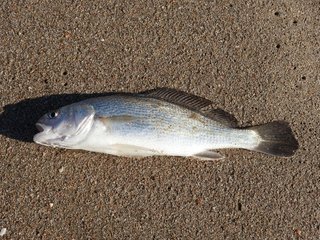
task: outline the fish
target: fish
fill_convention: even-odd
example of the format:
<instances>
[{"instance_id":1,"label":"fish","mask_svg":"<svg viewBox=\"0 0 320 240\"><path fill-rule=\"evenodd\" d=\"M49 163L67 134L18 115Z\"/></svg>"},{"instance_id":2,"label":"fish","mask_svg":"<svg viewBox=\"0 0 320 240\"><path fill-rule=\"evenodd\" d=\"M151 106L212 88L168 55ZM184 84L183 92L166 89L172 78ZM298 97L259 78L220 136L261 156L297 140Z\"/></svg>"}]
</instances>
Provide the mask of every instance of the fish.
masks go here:
<instances>
[{"instance_id":1,"label":"fish","mask_svg":"<svg viewBox=\"0 0 320 240\"><path fill-rule=\"evenodd\" d=\"M275 121L260 125L240 128L235 117L221 109L212 107L212 102L208 99L178 90L169 88L159 88L139 93L117 93L103 97L91 98L65 106L49 112L40 118L36 125L39 132L33 138L34 142L48 146L70 149L77 149L127 157L170 156L192 157L202 160L213 160L225 158L215 150L229 148L239 148L281 157L290 157L294 155L299 145L288 122L282 121Z\"/></svg>"}]
</instances>

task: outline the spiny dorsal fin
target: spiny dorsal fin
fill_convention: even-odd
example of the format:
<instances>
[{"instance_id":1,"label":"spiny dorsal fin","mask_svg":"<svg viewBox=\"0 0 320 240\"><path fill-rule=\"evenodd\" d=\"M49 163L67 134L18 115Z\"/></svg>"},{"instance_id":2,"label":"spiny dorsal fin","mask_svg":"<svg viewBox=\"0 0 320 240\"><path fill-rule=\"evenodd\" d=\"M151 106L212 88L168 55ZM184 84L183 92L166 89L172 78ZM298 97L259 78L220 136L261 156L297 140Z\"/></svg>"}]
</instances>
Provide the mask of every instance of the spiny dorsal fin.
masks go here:
<instances>
[{"instance_id":1,"label":"spiny dorsal fin","mask_svg":"<svg viewBox=\"0 0 320 240\"><path fill-rule=\"evenodd\" d=\"M167 88L160 88L152 90L142 93L146 96L154 98L159 99L175 104L194 110L198 110L207 106L211 105L212 103L211 101L201 97L197 96L181 91L173 89Z\"/></svg>"},{"instance_id":2,"label":"spiny dorsal fin","mask_svg":"<svg viewBox=\"0 0 320 240\"><path fill-rule=\"evenodd\" d=\"M202 111L204 115L226 126L231 127L236 127L238 126L237 119L231 114L221 109L209 109L205 111Z\"/></svg>"}]
</instances>

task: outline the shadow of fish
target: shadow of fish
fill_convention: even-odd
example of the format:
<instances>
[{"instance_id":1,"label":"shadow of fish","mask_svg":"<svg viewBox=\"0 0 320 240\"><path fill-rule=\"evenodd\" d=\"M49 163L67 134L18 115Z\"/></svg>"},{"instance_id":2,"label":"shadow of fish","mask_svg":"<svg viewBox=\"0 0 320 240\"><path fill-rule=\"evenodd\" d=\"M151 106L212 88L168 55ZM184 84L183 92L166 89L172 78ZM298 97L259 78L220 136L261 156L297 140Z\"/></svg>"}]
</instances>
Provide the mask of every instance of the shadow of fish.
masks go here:
<instances>
[{"instance_id":1,"label":"shadow of fish","mask_svg":"<svg viewBox=\"0 0 320 240\"><path fill-rule=\"evenodd\" d=\"M281 121L277 121L261 125L244 128L238 127L235 117L219 109L202 110L213 104L209 100L180 91L165 88L161 88L138 94L115 94L108 96L93 98L68 105L46 114L35 124L39 131L34 137L35 142L44 145L72 149L80 149L110 154L120 156L150 156L157 155L190 156L206 160L219 159L223 156L212 150L227 148L239 148L261 152L272 155L286 157L292 156L298 148L298 143L293 134L288 123Z\"/></svg>"}]
</instances>

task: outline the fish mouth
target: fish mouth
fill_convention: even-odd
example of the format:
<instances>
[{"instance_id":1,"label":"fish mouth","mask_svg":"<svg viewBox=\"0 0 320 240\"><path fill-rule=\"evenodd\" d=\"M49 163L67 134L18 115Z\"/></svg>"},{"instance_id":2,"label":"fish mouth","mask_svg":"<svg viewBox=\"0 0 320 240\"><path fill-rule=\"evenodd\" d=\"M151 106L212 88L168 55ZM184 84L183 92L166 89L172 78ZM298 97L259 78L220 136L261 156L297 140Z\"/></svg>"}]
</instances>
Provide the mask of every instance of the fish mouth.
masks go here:
<instances>
[{"instance_id":1,"label":"fish mouth","mask_svg":"<svg viewBox=\"0 0 320 240\"><path fill-rule=\"evenodd\" d=\"M36 123L35 125L37 129L37 130L40 132L38 133L47 132L52 128L40 123Z\"/></svg>"},{"instance_id":2,"label":"fish mouth","mask_svg":"<svg viewBox=\"0 0 320 240\"><path fill-rule=\"evenodd\" d=\"M61 136L56 133L55 133L51 130L54 129L50 126L49 126L39 123L34 124L39 132L38 133L34 135L33 140L34 142L45 146L60 147L64 147L64 145L59 143L60 142L61 142L67 137L65 136Z\"/></svg>"},{"instance_id":3,"label":"fish mouth","mask_svg":"<svg viewBox=\"0 0 320 240\"><path fill-rule=\"evenodd\" d=\"M48 140L48 136L47 134L51 131L52 127L48 126L45 125L40 123L36 123L35 125L38 131L39 131L38 133L34 135L33 140L35 142L43 145L47 145L46 143Z\"/></svg>"}]
</instances>

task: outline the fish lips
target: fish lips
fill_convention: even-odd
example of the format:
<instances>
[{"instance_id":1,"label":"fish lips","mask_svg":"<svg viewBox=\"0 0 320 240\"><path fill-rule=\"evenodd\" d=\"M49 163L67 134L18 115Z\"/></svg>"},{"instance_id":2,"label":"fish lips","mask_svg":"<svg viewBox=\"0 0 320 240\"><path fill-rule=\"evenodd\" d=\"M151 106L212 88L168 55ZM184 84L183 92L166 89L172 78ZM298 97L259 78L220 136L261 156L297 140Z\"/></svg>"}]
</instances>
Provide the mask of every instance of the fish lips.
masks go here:
<instances>
[{"instance_id":1,"label":"fish lips","mask_svg":"<svg viewBox=\"0 0 320 240\"><path fill-rule=\"evenodd\" d=\"M39 132L40 133L44 132L48 132L53 128L44 124L38 123L35 124L35 125L37 129Z\"/></svg>"},{"instance_id":2,"label":"fish lips","mask_svg":"<svg viewBox=\"0 0 320 240\"><path fill-rule=\"evenodd\" d=\"M47 139L47 135L52 129L52 127L39 123L36 123L36 127L39 132L40 133L35 134L33 138L34 142L45 145Z\"/></svg>"},{"instance_id":3,"label":"fish lips","mask_svg":"<svg viewBox=\"0 0 320 240\"><path fill-rule=\"evenodd\" d=\"M35 134L33 138L33 141L38 144L46 146L57 147L66 147L67 145L62 144L63 141L69 137L67 136L62 136L58 134L53 131L53 127L45 125L40 123L36 123L36 125L35 125L39 132L40 133Z\"/></svg>"},{"instance_id":4,"label":"fish lips","mask_svg":"<svg viewBox=\"0 0 320 240\"><path fill-rule=\"evenodd\" d=\"M38 131L41 132L46 132L50 130L52 128L40 123L36 123L35 125Z\"/></svg>"}]
</instances>

